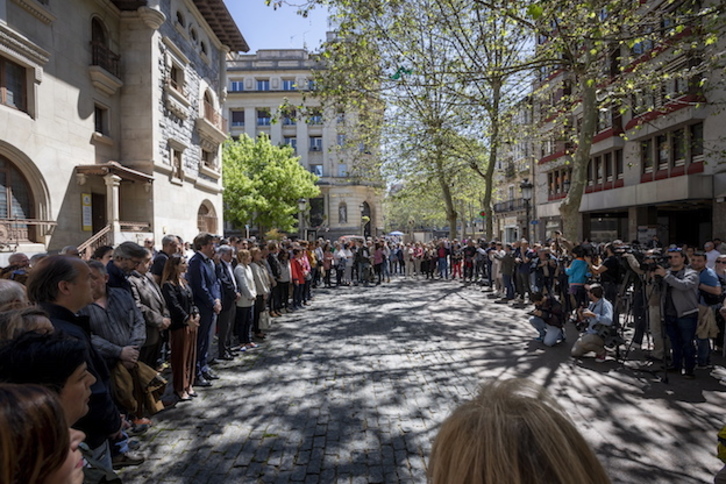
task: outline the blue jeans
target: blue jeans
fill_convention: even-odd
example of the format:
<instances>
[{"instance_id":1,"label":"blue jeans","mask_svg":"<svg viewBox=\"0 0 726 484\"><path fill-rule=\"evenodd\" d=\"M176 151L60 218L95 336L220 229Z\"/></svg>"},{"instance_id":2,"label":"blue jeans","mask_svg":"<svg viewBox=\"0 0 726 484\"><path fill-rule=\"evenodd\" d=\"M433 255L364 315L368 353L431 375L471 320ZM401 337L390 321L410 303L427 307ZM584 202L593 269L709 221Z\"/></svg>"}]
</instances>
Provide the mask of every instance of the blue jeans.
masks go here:
<instances>
[{"instance_id":1,"label":"blue jeans","mask_svg":"<svg viewBox=\"0 0 726 484\"><path fill-rule=\"evenodd\" d=\"M438 270L440 274L440 276L446 279L448 279L449 274L448 273L448 268L447 259L445 258L439 258L438 261Z\"/></svg>"},{"instance_id":2,"label":"blue jeans","mask_svg":"<svg viewBox=\"0 0 726 484\"><path fill-rule=\"evenodd\" d=\"M710 361L710 357L711 347L709 338L702 339L700 338L696 338L697 350L697 364L700 366L705 366L709 365Z\"/></svg>"},{"instance_id":3,"label":"blue jeans","mask_svg":"<svg viewBox=\"0 0 726 484\"><path fill-rule=\"evenodd\" d=\"M546 346L554 346L559 340L563 339L563 333L562 329L548 324L541 318L533 315L529 320L530 324L538 331L541 338Z\"/></svg>"},{"instance_id":4,"label":"blue jeans","mask_svg":"<svg viewBox=\"0 0 726 484\"><path fill-rule=\"evenodd\" d=\"M506 299L514 299L514 289L512 279L512 275L502 274L502 282L506 291Z\"/></svg>"},{"instance_id":5,"label":"blue jeans","mask_svg":"<svg viewBox=\"0 0 726 484\"><path fill-rule=\"evenodd\" d=\"M688 373L692 373L696 363L696 349L694 341L695 340L698 317L695 315L677 318L666 316L665 321L667 333L671 342L673 359L672 366L677 369L684 369Z\"/></svg>"}]
</instances>

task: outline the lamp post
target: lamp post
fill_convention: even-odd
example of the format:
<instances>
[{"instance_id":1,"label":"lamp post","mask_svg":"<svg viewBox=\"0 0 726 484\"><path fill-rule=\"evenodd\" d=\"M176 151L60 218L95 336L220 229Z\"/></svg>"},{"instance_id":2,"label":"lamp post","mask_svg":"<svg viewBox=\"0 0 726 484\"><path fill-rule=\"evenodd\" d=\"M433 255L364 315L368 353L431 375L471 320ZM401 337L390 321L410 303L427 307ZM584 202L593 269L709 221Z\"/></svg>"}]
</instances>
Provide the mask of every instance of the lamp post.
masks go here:
<instances>
[{"instance_id":1,"label":"lamp post","mask_svg":"<svg viewBox=\"0 0 726 484\"><path fill-rule=\"evenodd\" d=\"M532 196L533 184L529 182L530 181L526 178L520 183L520 188L523 201L524 200L526 219L525 227L523 232L523 236L528 240L529 240L530 209L530 203Z\"/></svg>"},{"instance_id":2,"label":"lamp post","mask_svg":"<svg viewBox=\"0 0 726 484\"><path fill-rule=\"evenodd\" d=\"M298 203L298 236L299 240L302 240L304 236L304 212L306 208L307 202L306 198L300 198L297 203Z\"/></svg>"}]
</instances>

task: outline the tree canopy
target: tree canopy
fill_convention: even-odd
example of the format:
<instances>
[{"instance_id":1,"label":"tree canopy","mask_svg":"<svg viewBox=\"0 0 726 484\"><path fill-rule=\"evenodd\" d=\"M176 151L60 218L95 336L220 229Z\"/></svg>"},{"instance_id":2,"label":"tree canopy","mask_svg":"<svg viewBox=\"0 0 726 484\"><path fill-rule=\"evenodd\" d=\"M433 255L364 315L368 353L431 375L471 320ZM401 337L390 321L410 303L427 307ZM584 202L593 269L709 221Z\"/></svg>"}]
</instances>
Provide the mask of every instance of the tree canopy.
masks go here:
<instances>
[{"instance_id":1,"label":"tree canopy","mask_svg":"<svg viewBox=\"0 0 726 484\"><path fill-rule=\"evenodd\" d=\"M239 228L247 224L257 226L261 233L269 229L276 228L282 231L289 232L293 230L298 212L298 199L303 198L314 198L320 194L320 190L315 184L318 178L300 165L290 146L273 146L267 136L260 136L255 140L245 134L236 141L228 140L223 147L223 167L225 219Z\"/></svg>"}]
</instances>

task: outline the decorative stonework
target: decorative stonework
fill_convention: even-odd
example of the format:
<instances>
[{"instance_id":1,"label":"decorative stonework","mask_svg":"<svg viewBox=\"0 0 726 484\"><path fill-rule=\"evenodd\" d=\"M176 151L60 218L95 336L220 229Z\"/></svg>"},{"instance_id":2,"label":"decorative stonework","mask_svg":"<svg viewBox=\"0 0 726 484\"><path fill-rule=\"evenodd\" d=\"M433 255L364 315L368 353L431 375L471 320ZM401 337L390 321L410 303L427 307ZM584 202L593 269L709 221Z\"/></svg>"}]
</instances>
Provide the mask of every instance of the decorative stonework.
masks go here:
<instances>
[{"instance_id":1,"label":"decorative stonework","mask_svg":"<svg viewBox=\"0 0 726 484\"><path fill-rule=\"evenodd\" d=\"M56 20L56 16L45 7L36 0L12 0L17 4L42 22L46 24L50 24Z\"/></svg>"},{"instance_id":2,"label":"decorative stonework","mask_svg":"<svg viewBox=\"0 0 726 484\"><path fill-rule=\"evenodd\" d=\"M119 88L123 86L123 82L105 69L99 66L92 65L88 67L91 80L94 87L101 92L110 97L114 95Z\"/></svg>"},{"instance_id":3,"label":"decorative stonework","mask_svg":"<svg viewBox=\"0 0 726 484\"><path fill-rule=\"evenodd\" d=\"M0 22L0 53L5 54L14 61L34 67L35 81L39 83L42 81L42 68L48 62L51 54L38 46L28 39L24 37L10 28L4 23Z\"/></svg>"},{"instance_id":4,"label":"decorative stonework","mask_svg":"<svg viewBox=\"0 0 726 484\"><path fill-rule=\"evenodd\" d=\"M216 147L222 143L227 139L227 134L204 117L199 117L196 121L196 127L202 139L210 143L208 151L216 151Z\"/></svg>"},{"instance_id":5,"label":"decorative stonework","mask_svg":"<svg viewBox=\"0 0 726 484\"><path fill-rule=\"evenodd\" d=\"M145 25L154 30L156 30L166 21L166 16L160 11L156 9L145 6L138 8L138 12L141 18Z\"/></svg>"},{"instance_id":6,"label":"decorative stonework","mask_svg":"<svg viewBox=\"0 0 726 484\"><path fill-rule=\"evenodd\" d=\"M174 88L167 82L164 86L164 92L166 93L165 100L165 106L168 110L181 119L187 119L189 115L189 109L191 105L190 101L186 97L185 95Z\"/></svg>"}]
</instances>

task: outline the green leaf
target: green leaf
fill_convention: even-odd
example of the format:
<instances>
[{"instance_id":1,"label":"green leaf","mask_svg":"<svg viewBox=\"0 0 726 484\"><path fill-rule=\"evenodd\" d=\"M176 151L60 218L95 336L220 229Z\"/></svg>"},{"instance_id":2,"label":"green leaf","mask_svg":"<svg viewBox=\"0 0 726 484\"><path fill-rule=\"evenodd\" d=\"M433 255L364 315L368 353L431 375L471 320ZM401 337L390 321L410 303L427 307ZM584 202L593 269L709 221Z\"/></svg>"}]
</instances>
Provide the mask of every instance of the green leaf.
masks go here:
<instances>
[{"instance_id":1,"label":"green leaf","mask_svg":"<svg viewBox=\"0 0 726 484\"><path fill-rule=\"evenodd\" d=\"M527 11L527 15L533 19L534 20L539 20L542 16L544 12L544 10L541 6L534 4L528 6Z\"/></svg>"}]
</instances>

